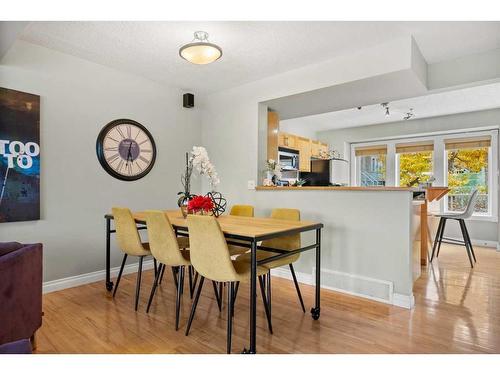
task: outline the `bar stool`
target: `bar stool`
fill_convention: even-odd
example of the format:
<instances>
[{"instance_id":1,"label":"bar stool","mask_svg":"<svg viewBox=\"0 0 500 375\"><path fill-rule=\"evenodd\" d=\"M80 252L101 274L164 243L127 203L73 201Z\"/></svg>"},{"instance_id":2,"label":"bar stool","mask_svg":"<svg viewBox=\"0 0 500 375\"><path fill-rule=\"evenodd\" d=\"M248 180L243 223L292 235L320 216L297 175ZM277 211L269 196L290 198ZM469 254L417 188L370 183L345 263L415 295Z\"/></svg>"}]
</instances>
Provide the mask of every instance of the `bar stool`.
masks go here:
<instances>
[{"instance_id":1,"label":"bar stool","mask_svg":"<svg viewBox=\"0 0 500 375\"><path fill-rule=\"evenodd\" d=\"M474 263L476 259L469 234L465 222L465 220L470 218L473 214L478 197L478 191L476 188L471 194L464 212L455 214L452 213L448 214L440 214L435 216L440 218L440 220L436 234L431 257L431 263L436 253L436 259L439 255L441 243L445 243L465 246L471 267L474 267ZM460 226L463 238L463 241L450 238L444 237L444 232L447 219L453 220L457 220ZM437 253L435 252L437 247Z\"/></svg>"}]
</instances>

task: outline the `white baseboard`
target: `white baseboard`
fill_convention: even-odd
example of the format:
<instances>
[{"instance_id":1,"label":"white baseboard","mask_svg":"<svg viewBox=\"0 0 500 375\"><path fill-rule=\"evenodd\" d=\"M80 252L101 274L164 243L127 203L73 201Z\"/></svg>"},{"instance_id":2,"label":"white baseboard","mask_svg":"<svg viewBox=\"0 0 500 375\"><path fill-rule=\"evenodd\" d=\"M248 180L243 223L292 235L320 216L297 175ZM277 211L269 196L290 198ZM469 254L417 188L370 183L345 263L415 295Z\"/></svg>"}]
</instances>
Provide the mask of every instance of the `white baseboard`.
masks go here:
<instances>
[{"instance_id":1,"label":"white baseboard","mask_svg":"<svg viewBox=\"0 0 500 375\"><path fill-rule=\"evenodd\" d=\"M388 281L375 279L357 275L350 274L338 271L328 270L322 269L322 280L321 287L330 290L376 301L401 307L411 309L414 307L414 298L413 294L408 296L393 292L393 283ZM315 271L314 268L311 274L295 271L297 280L302 283L309 285L314 285L314 279ZM290 271L286 268L276 268L271 271L272 275L291 280L292 278ZM325 284L324 281L326 275L331 275L339 280L344 280L344 284L348 287L341 287L330 284ZM368 292L362 292L356 291L364 288Z\"/></svg>"},{"instance_id":2,"label":"white baseboard","mask_svg":"<svg viewBox=\"0 0 500 375\"><path fill-rule=\"evenodd\" d=\"M43 283L43 294L60 290L74 287L94 282L105 280L106 274L106 270L102 270L93 272L65 278L46 282ZM125 266L123 273L124 275L137 272L138 267L138 263L133 263ZM153 269L153 260L148 260L143 262L143 270ZM118 275L120 267L115 267L110 269L111 277L115 277Z\"/></svg>"}]
</instances>

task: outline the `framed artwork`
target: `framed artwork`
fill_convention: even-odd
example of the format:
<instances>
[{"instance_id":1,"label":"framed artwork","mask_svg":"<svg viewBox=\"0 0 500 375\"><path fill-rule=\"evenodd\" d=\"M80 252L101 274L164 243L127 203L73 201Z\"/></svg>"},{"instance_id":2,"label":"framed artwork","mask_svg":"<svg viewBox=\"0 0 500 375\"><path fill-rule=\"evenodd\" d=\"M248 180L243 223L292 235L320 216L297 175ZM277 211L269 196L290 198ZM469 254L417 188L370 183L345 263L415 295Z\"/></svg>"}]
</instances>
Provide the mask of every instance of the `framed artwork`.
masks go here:
<instances>
[{"instance_id":1,"label":"framed artwork","mask_svg":"<svg viewBox=\"0 0 500 375\"><path fill-rule=\"evenodd\" d=\"M30 221L40 219L40 96L0 87L0 222Z\"/></svg>"}]
</instances>

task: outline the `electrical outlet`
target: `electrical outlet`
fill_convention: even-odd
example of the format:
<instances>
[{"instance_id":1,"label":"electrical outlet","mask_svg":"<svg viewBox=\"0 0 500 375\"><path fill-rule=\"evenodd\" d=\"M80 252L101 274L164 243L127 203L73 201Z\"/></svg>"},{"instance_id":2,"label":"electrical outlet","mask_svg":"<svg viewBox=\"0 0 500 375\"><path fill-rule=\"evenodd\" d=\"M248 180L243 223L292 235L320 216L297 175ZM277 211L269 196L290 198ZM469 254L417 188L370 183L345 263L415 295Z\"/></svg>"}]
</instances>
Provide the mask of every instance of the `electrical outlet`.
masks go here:
<instances>
[{"instance_id":1,"label":"electrical outlet","mask_svg":"<svg viewBox=\"0 0 500 375\"><path fill-rule=\"evenodd\" d=\"M255 181L253 180L248 180L247 185L249 190L255 190L256 184L255 186Z\"/></svg>"}]
</instances>

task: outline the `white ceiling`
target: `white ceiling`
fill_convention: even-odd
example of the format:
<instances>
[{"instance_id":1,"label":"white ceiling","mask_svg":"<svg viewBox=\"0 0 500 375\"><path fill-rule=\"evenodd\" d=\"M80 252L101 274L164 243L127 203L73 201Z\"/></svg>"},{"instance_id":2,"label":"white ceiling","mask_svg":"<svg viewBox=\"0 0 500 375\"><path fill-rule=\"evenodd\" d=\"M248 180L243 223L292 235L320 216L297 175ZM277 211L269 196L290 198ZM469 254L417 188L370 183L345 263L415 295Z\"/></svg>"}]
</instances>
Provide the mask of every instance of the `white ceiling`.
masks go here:
<instances>
[{"instance_id":1,"label":"white ceiling","mask_svg":"<svg viewBox=\"0 0 500 375\"><path fill-rule=\"evenodd\" d=\"M360 111L356 108L310 116L280 121L280 130L292 132L302 128L312 132L385 123L402 121L403 114L413 107L414 119L419 119L438 116L496 108L500 108L500 83L491 84L438 93L407 99L394 101L389 103L390 111L390 116L386 117L383 109L380 104L365 106Z\"/></svg>"},{"instance_id":2,"label":"white ceiling","mask_svg":"<svg viewBox=\"0 0 500 375\"><path fill-rule=\"evenodd\" d=\"M286 71L364 49L396 38L413 35L426 61L432 63L493 49L500 48L500 22L282 22L31 22L21 35L23 40L118 69L140 75L149 79L184 89L192 90L196 93L211 92L236 86ZM200 66L193 65L178 57L178 47L192 40L192 33L197 30L204 30L210 34L210 40L222 47L224 54L220 60L210 65Z\"/></svg>"}]
</instances>

